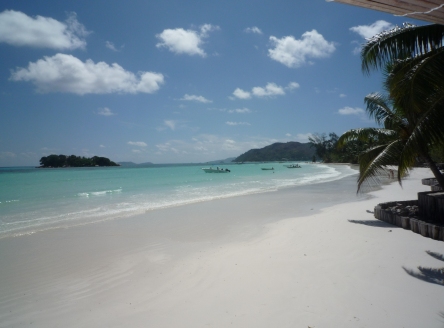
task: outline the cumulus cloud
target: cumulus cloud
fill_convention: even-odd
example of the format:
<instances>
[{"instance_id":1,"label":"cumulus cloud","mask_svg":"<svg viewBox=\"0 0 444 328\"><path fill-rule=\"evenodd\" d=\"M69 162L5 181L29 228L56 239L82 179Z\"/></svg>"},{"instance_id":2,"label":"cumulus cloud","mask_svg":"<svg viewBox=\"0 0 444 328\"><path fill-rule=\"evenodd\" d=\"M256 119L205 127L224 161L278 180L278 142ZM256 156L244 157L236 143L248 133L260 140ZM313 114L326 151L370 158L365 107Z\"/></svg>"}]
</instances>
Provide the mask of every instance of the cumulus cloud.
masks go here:
<instances>
[{"instance_id":1,"label":"cumulus cloud","mask_svg":"<svg viewBox=\"0 0 444 328\"><path fill-rule=\"evenodd\" d=\"M242 90L243 89L238 88L232 93L236 98L243 99L249 99L253 96L258 97L270 97L284 95L286 94L285 90L293 90L298 88L301 86L295 82L291 82L285 87L279 86L275 83L267 83L266 87L253 87L251 92Z\"/></svg>"},{"instance_id":2,"label":"cumulus cloud","mask_svg":"<svg viewBox=\"0 0 444 328\"><path fill-rule=\"evenodd\" d=\"M338 113L342 115L360 115L364 113L365 112L364 110L360 108L345 107L338 110Z\"/></svg>"},{"instance_id":3,"label":"cumulus cloud","mask_svg":"<svg viewBox=\"0 0 444 328\"><path fill-rule=\"evenodd\" d=\"M237 122L227 121L226 124L230 126L245 125L251 125L250 123L246 122Z\"/></svg>"},{"instance_id":4,"label":"cumulus cloud","mask_svg":"<svg viewBox=\"0 0 444 328\"><path fill-rule=\"evenodd\" d=\"M147 144L145 142L139 141L130 141L126 143L133 146L143 147L147 147Z\"/></svg>"},{"instance_id":5,"label":"cumulus cloud","mask_svg":"<svg viewBox=\"0 0 444 328\"><path fill-rule=\"evenodd\" d=\"M250 99L251 97L251 93L247 91L245 91L239 88L237 88L233 93L233 94L236 98L243 99Z\"/></svg>"},{"instance_id":6,"label":"cumulus cloud","mask_svg":"<svg viewBox=\"0 0 444 328\"><path fill-rule=\"evenodd\" d=\"M280 39L274 36L270 36L270 40L274 47L274 48L268 50L269 57L291 68L297 68L307 63L307 60L314 58L324 58L330 56L335 50L335 46L333 42L329 42L320 34L315 30L308 31L303 34L301 39L296 39L292 36L287 36Z\"/></svg>"},{"instance_id":7,"label":"cumulus cloud","mask_svg":"<svg viewBox=\"0 0 444 328\"><path fill-rule=\"evenodd\" d=\"M208 56L202 48L203 42L204 44L204 39L208 37L208 33L215 30L219 30L220 27L209 24L203 24L198 31L194 30L186 30L182 28L170 29L166 29L162 32L155 36L161 41L155 47L161 48L163 47L176 54L198 55L202 57Z\"/></svg>"},{"instance_id":8,"label":"cumulus cloud","mask_svg":"<svg viewBox=\"0 0 444 328\"><path fill-rule=\"evenodd\" d=\"M116 63L109 65L104 62L95 63L89 59L83 62L74 56L60 53L50 57L45 57L33 63L29 63L28 68L18 68L12 72L10 79L14 81L23 81L32 82L36 87L37 91L41 93L60 92L74 93L79 95L92 94L125 93L153 93L157 91L164 82L164 77L162 74L153 72L138 72L137 75L124 69Z\"/></svg>"},{"instance_id":9,"label":"cumulus cloud","mask_svg":"<svg viewBox=\"0 0 444 328\"><path fill-rule=\"evenodd\" d=\"M379 20L374 23L369 25L361 25L349 28L351 29L349 30L358 34L362 37L366 39L368 39L380 33L385 30L388 30L394 27L392 24L383 20Z\"/></svg>"},{"instance_id":10,"label":"cumulus cloud","mask_svg":"<svg viewBox=\"0 0 444 328\"><path fill-rule=\"evenodd\" d=\"M253 87L252 92L252 94L258 97L266 97L280 95L285 95L285 92L283 88L279 86L274 83L269 83L264 87L266 88L260 87Z\"/></svg>"},{"instance_id":11,"label":"cumulus cloud","mask_svg":"<svg viewBox=\"0 0 444 328\"><path fill-rule=\"evenodd\" d=\"M30 17L21 12L12 10L5 10L0 15L0 41L15 46L27 46L39 48L47 48L63 50L70 50L78 48L85 48L86 44L85 38L89 33L83 25L78 22L75 13L69 14L68 19L64 22L60 22L52 18L40 16Z\"/></svg>"},{"instance_id":12,"label":"cumulus cloud","mask_svg":"<svg viewBox=\"0 0 444 328\"><path fill-rule=\"evenodd\" d=\"M213 101L206 99L206 98L202 96L192 95L185 94L183 98L179 99L181 100L188 101L195 101L205 103L210 103Z\"/></svg>"},{"instance_id":13,"label":"cumulus cloud","mask_svg":"<svg viewBox=\"0 0 444 328\"><path fill-rule=\"evenodd\" d=\"M255 27L249 27L244 30L244 32L248 33L261 34L262 34L262 32L258 27L254 26Z\"/></svg>"},{"instance_id":14,"label":"cumulus cloud","mask_svg":"<svg viewBox=\"0 0 444 328\"><path fill-rule=\"evenodd\" d=\"M246 108L238 108L240 109L236 109L228 110L229 113L241 113L239 114L251 113L252 111L250 109Z\"/></svg>"},{"instance_id":15,"label":"cumulus cloud","mask_svg":"<svg viewBox=\"0 0 444 328\"><path fill-rule=\"evenodd\" d=\"M383 20L379 20L374 23L370 25L361 25L353 27L350 28L351 31L356 33L360 35L362 38L369 39L385 30L387 30L393 28L394 26L390 23ZM358 44L353 50L352 53L356 55L360 54L362 47L356 40L351 43Z\"/></svg>"},{"instance_id":16,"label":"cumulus cloud","mask_svg":"<svg viewBox=\"0 0 444 328\"><path fill-rule=\"evenodd\" d=\"M105 107L103 108L99 108L98 113L100 115L107 116L111 116L116 114L112 112L109 108Z\"/></svg>"}]
</instances>

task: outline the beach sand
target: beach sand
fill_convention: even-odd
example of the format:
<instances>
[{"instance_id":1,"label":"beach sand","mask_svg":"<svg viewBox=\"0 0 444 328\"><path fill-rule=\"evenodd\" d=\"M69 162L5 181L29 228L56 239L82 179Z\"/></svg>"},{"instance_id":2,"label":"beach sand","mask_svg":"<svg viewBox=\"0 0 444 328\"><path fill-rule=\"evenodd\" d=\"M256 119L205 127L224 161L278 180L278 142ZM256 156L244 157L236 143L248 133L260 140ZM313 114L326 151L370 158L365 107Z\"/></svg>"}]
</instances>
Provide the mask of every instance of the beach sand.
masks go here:
<instances>
[{"instance_id":1,"label":"beach sand","mask_svg":"<svg viewBox=\"0 0 444 328\"><path fill-rule=\"evenodd\" d=\"M149 212L141 216L37 233L27 236L0 239L0 327L317 327L444 327L444 283L431 283L422 279L418 266L434 269L443 268L444 262L430 255L426 251L444 255L444 242L435 241L374 219L370 211L380 202L417 199L416 192L429 190L419 179L432 176L428 169L414 169L401 187L393 183L367 195L356 197L356 177L349 177L339 181L299 188L290 188L273 192L212 201ZM417 277L406 272L410 269Z\"/></svg>"}]
</instances>

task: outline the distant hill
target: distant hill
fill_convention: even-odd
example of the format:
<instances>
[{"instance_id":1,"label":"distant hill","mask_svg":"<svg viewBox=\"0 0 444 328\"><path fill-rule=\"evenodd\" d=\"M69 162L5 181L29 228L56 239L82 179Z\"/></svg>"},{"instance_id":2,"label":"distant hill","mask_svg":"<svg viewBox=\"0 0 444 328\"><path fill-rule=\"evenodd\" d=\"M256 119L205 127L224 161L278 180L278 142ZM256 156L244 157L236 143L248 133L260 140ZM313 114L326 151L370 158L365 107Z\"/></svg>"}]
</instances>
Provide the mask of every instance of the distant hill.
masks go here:
<instances>
[{"instance_id":1,"label":"distant hill","mask_svg":"<svg viewBox=\"0 0 444 328\"><path fill-rule=\"evenodd\" d=\"M206 162L206 164L217 164L226 163L230 163L234 161L235 157L231 157L231 158L224 159L222 160L218 160Z\"/></svg>"},{"instance_id":2,"label":"distant hill","mask_svg":"<svg viewBox=\"0 0 444 328\"><path fill-rule=\"evenodd\" d=\"M311 161L315 152L314 148L310 147L311 143L290 142L285 143L275 143L260 149L252 149L241 155L233 160L233 162L251 162L274 161L280 161L284 160L293 161Z\"/></svg>"}]
</instances>

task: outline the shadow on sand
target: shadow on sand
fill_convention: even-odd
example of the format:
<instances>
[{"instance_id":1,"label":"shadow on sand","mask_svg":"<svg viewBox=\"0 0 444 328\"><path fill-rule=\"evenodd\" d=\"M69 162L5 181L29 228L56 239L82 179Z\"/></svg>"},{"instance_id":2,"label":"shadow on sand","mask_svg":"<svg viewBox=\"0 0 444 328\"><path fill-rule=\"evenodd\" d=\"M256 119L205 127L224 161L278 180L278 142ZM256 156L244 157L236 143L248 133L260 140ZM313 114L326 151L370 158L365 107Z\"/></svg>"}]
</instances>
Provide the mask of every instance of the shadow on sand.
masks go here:
<instances>
[{"instance_id":1,"label":"shadow on sand","mask_svg":"<svg viewBox=\"0 0 444 328\"><path fill-rule=\"evenodd\" d=\"M400 227L392 225L382 221L376 220L347 220L351 223L360 224L374 227L389 228L400 228Z\"/></svg>"},{"instance_id":2,"label":"shadow on sand","mask_svg":"<svg viewBox=\"0 0 444 328\"><path fill-rule=\"evenodd\" d=\"M411 269L403 268L407 274L418 279L431 283L439 285L444 286L444 268L427 268L419 266L418 268L419 272ZM426 253L438 260L444 261L444 255L434 252L430 251L426 251Z\"/></svg>"}]
</instances>

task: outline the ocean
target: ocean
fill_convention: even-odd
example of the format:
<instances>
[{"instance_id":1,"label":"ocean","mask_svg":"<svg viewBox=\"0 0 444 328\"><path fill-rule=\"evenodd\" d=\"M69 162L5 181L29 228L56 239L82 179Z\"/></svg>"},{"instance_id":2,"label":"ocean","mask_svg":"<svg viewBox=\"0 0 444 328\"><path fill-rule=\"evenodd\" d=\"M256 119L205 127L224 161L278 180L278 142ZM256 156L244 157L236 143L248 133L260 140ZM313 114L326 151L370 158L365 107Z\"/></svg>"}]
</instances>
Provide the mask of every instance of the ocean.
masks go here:
<instances>
[{"instance_id":1,"label":"ocean","mask_svg":"<svg viewBox=\"0 0 444 328\"><path fill-rule=\"evenodd\" d=\"M229 169L231 173L205 173L201 168L207 165L155 165L147 167L107 167L42 169L26 167L0 168L0 238L11 236L18 236L30 234L49 229L62 228L99 221L123 218L169 207L223 198L234 197L255 193L272 192L282 188L295 187L337 180L358 173L347 165L329 166L321 164L299 163L301 168L289 169L282 163L268 163L264 164L229 164L220 166ZM260 170L264 167L275 170Z\"/></svg>"}]
</instances>

